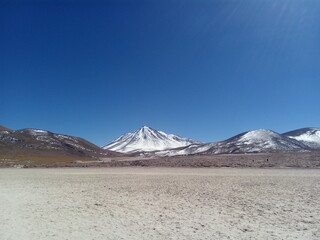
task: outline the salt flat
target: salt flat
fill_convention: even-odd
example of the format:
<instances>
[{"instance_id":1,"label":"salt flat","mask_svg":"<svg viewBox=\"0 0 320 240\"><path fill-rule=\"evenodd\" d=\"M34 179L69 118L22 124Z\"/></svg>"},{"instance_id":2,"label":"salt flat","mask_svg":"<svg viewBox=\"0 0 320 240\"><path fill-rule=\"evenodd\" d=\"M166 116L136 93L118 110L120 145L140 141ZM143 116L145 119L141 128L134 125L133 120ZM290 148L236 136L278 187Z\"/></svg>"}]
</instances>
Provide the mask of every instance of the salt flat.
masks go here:
<instances>
[{"instance_id":1,"label":"salt flat","mask_svg":"<svg viewBox=\"0 0 320 240\"><path fill-rule=\"evenodd\" d=\"M75 239L79 240L100 239L320 239L320 170L304 169L245 169L181 168L92 168L88 169L78 168L64 169L0 169L0 240Z\"/></svg>"}]
</instances>

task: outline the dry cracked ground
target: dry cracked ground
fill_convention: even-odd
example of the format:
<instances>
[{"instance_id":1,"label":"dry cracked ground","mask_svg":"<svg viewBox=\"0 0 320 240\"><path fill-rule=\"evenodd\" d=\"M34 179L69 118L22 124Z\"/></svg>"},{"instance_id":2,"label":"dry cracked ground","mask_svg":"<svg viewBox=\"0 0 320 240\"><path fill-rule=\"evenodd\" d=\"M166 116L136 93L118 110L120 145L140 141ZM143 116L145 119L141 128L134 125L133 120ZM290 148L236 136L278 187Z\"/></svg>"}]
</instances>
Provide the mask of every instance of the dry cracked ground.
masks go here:
<instances>
[{"instance_id":1,"label":"dry cracked ground","mask_svg":"<svg viewBox=\"0 0 320 240\"><path fill-rule=\"evenodd\" d=\"M38 240L49 239L57 240L70 239L84 240L93 239L223 239L320 239L320 169L259 169L171 168L98 168L82 169L78 168L66 169L0 169L0 240L13 239Z\"/></svg>"}]
</instances>

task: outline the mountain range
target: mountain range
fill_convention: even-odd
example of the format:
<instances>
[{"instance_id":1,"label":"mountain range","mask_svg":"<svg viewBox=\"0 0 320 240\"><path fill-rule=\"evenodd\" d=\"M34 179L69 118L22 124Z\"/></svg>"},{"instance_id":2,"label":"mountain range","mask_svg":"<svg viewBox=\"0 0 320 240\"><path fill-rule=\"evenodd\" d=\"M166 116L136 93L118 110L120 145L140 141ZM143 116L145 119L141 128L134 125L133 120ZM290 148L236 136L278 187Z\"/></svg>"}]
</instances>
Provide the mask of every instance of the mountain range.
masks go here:
<instances>
[{"instance_id":1,"label":"mountain range","mask_svg":"<svg viewBox=\"0 0 320 240\"><path fill-rule=\"evenodd\" d=\"M288 151L295 151L302 152L316 150L320 150L320 128L305 128L296 130L281 134L275 132L271 130L261 129L245 132L223 141L209 143L205 143L171 134L167 134L145 126L132 133L124 134L110 143L106 144L101 148L124 153L137 153L149 156L173 156L180 155L203 154L218 154L241 153L275 152Z\"/></svg>"},{"instance_id":2,"label":"mountain range","mask_svg":"<svg viewBox=\"0 0 320 240\"><path fill-rule=\"evenodd\" d=\"M320 128L304 128L280 134L271 130L261 129L242 133L223 141L207 143L167 133L145 126L133 132L125 134L111 142L101 147L89 142L82 138L66 135L38 129L30 129L12 130L8 128L0 126L0 159L22 159L43 158L58 159L67 158L71 160L78 159L84 159L89 160L113 157L144 156L156 156L201 155L247 153L299 152L320 151Z\"/></svg>"}]
</instances>

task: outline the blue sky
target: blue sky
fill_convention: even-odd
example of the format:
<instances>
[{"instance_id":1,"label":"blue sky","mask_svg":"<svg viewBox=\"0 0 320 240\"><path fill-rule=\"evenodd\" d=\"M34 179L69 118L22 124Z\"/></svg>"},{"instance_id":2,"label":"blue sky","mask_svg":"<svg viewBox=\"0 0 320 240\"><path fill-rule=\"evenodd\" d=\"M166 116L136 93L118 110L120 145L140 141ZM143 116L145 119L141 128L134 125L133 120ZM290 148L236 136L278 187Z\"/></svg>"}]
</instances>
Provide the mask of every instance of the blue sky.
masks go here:
<instances>
[{"instance_id":1,"label":"blue sky","mask_svg":"<svg viewBox=\"0 0 320 240\"><path fill-rule=\"evenodd\" d=\"M281 132L309 126L320 127L320 1L314 0L180 0L134 0L95 1L74 0L10 1L0 0L0 84L1 88L0 101L1 115L0 124L13 129L38 128L82 137L99 145L106 143L126 132L130 132L144 125L160 130L203 141L216 141L225 139L244 131L261 128L266 128Z\"/></svg>"}]
</instances>

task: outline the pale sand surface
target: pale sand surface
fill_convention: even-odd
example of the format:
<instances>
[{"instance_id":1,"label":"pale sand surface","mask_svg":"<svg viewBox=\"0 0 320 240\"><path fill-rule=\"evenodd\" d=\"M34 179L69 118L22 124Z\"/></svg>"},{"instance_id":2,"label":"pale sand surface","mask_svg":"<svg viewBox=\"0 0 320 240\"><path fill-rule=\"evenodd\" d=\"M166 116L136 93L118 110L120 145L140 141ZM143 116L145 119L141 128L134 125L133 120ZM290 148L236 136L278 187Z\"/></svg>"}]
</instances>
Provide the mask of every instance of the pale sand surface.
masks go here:
<instances>
[{"instance_id":1,"label":"pale sand surface","mask_svg":"<svg viewBox=\"0 0 320 240\"><path fill-rule=\"evenodd\" d=\"M26 240L51 239L57 240L70 239L82 240L99 239L320 239L320 170L302 169L231 169L187 168L98 168L82 169L78 168L66 169L0 169L0 239Z\"/></svg>"}]
</instances>

